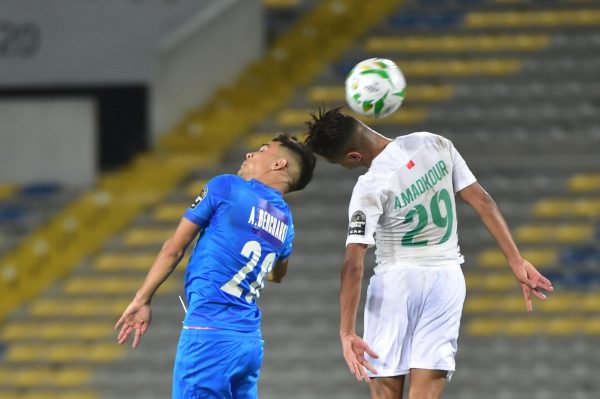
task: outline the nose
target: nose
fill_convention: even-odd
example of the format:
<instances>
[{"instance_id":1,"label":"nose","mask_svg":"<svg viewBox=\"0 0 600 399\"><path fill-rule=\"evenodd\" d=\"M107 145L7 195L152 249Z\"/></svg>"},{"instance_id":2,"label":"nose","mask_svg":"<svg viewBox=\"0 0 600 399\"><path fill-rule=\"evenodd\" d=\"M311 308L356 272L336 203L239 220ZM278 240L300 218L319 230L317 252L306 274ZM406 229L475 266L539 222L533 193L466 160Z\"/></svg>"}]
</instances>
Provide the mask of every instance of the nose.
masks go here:
<instances>
[{"instance_id":1,"label":"nose","mask_svg":"<svg viewBox=\"0 0 600 399\"><path fill-rule=\"evenodd\" d=\"M250 159L252 157L253 153L247 153L246 156L246 160Z\"/></svg>"}]
</instances>

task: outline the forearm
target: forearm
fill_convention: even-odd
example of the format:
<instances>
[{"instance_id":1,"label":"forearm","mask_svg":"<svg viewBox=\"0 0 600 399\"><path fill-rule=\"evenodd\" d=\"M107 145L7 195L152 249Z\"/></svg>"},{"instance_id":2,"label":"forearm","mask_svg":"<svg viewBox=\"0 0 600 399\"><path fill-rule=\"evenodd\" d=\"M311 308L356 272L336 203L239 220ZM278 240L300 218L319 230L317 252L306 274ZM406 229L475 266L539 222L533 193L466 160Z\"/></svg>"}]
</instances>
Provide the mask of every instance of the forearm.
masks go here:
<instances>
[{"instance_id":1,"label":"forearm","mask_svg":"<svg viewBox=\"0 0 600 399\"><path fill-rule=\"evenodd\" d=\"M495 202L489 195L486 200L486 205L480 213L480 218L485 226L497 243L506 258L510 264L518 262L522 259L520 253L507 224Z\"/></svg>"},{"instance_id":2,"label":"forearm","mask_svg":"<svg viewBox=\"0 0 600 399\"><path fill-rule=\"evenodd\" d=\"M340 336L355 334L356 319L358 304L360 300L361 292L361 285L363 273L363 267L362 263L358 263L347 260L344 263L341 274L340 309Z\"/></svg>"},{"instance_id":3,"label":"forearm","mask_svg":"<svg viewBox=\"0 0 600 399\"><path fill-rule=\"evenodd\" d=\"M149 271L141 287L136 294L135 299L143 303L147 303L150 302L153 296L162 283L169 277L183 257L184 251L174 251L169 246L169 241L167 241L161 250Z\"/></svg>"}]
</instances>

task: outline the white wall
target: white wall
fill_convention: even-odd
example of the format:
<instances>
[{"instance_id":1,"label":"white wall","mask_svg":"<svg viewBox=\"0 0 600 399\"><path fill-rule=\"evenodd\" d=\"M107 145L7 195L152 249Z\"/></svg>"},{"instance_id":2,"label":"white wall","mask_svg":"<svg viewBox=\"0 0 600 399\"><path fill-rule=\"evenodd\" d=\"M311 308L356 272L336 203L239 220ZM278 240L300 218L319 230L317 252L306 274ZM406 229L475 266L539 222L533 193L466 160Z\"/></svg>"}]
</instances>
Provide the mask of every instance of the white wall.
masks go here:
<instances>
[{"instance_id":1,"label":"white wall","mask_svg":"<svg viewBox=\"0 0 600 399\"><path fill-rule=\"evenodd\" d=\"M96 111L94 101L86 98L62 99L44 99L0 100L0 182L14 182L23 184L42 181L58 182L71 186L85 186L93 183L96 172Z\"/></svg>"},{"instance_id":2,"label":"white wall","mask_svg":"<svg viewBox=\"0 0 600 399\"><path fill-rule=\"evenodd\" d=\"M0 0L0 85L87 84L129 82L147 82L153 73L156 45L159 40L194 15L212 4L224 0Z\"/></svg>"},{"instance_id":3,"label":"white wall","mask_svg":"<svg viewBox=\"0 0 600 399\"><path fill-rule=\"evenodd\" d=\"M153 86L153 102L152 109L154 138L173 126L187 112L198 107L208 99L216 88L229 82L243 70L250 60L258 58L263 51L264 43L262 6L259 0L220 0L205 9L161 41L157 61L157 69Z\"/></svg>"}]
</instances>

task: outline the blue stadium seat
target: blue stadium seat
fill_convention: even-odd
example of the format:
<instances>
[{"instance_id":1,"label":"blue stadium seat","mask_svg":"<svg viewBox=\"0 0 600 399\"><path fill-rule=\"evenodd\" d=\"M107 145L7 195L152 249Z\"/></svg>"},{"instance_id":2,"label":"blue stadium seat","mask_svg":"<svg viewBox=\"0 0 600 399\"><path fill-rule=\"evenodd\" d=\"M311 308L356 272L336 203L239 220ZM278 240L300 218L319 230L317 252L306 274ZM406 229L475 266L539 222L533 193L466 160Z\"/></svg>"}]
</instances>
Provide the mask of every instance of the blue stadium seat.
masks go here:
<instances>
[{"instance_id":1,"label":"blue stadium seat","mask_svg":"<svg viewBox=\"0 0 600 399\"><path fill-rule=\"evenodd\" d=\"M570 265L575 265L590 262L600 262L600 249L593 246L585 246L583 247L571 247L564 250L560 253L559 263Z\"/></svg>"},{"instance_id":2,"label":"blue stadium seat","mask_svg":"<svg viewBox=\"0 0 600 399\"><path fill-rule=\"evenodd\" d=\"M14 205L8 205L0 207L0 222L9 222L14 221L20 219L26 215L26 208L20 206Z\"/></svg>"},{"instance_id":3,"label":"blue stadium seat","mask_svg":"<svg viewBox=\"0 0 600 399\"><path fill-rule=\"evenodd\" d=\"M431 13L426 14L410 12L406 13L403 13L392 16L389 20L391 25L397 28L414 28L418 27L437 28L449 28L457 25L462 21L463 17L462 13L451 12Z\"/></svg>"},{"instance_id":4,"label":"blue stadium seat","mask_svg":"<svg viewBox=\"0 0 600 399\"><path fill-rule=\"evenodd\" d=\"M41 182L37 183L33 183L22 187L18 195L29 197L38 197L51 195L61 190L61 186L59 184L50 182Z\"/></svg>"}]
</instances>

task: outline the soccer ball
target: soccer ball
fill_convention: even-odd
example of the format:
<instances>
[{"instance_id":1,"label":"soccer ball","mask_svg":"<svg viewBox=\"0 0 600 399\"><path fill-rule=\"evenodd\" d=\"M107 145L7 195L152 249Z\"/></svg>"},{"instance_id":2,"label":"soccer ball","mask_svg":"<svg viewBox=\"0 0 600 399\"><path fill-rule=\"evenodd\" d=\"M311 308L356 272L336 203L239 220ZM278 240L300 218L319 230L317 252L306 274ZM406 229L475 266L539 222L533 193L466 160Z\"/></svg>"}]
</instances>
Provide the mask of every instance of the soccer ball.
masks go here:
<instances>
[{"instance_id":1,"label":"soccer ball","mask_svg":"<svg viewBox=\"0 0 600 399\"><path fill-rule=\"evenodd\" d=\"M397 110L401 105L404 99L406 82L402 72L395 63L387 59L377 58L372 58L360 62L351 70L346 79L345 84L345 90L346 100L351 109L360 114L366 116L381 118L390 114Z\"/></svg>"}]
</instances>

